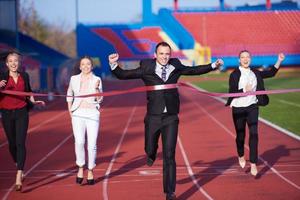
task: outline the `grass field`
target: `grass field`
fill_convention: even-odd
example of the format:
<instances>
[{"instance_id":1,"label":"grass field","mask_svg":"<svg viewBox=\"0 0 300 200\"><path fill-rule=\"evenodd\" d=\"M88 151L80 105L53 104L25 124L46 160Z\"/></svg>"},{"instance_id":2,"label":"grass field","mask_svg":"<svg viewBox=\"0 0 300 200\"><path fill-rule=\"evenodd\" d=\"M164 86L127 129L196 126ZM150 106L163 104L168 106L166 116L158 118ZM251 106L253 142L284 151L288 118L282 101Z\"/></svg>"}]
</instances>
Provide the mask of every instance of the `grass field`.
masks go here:
<instances>
[{"instance_id":1,"label":"grass field","mask_svg":"<svg viewBox=\"0 0 300 200\"><path fill-rule=\"evenodd\" d=\"M269 105L264 107L260 107L260 117L261 117L267 120L300 136L300 93L289 93L285 94L277 94L269 95L270 101ZM205 75L194 77L184 77L183 80L188 81L201 88L211 92L228 92L228 81L230 72L224 72L220 73L212 73ZM265 86L266 90L295 88L300 88L300 69L281 69L275 77L269 79L265 79Z\"/></svg>"}]
</instances>

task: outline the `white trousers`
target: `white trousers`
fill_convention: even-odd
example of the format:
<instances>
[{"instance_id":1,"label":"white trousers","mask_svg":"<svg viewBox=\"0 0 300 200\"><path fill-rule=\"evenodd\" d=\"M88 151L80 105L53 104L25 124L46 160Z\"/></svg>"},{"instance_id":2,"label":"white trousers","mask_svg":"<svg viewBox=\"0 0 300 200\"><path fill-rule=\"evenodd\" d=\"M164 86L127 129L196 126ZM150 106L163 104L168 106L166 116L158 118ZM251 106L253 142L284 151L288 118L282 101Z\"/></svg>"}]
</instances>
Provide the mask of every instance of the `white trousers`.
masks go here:
<instances>
[{"instance_id":1,"label":"white trousers","mask_svg":"<svg viewBox=\"0 0 300 200\"><path fill-rule=\"evenodd\" d=\"M79 110L75 110L72 114L72 124L73 132L75 140L75 144L76 164L81 167L85 165L85 135L87 135L87 141L88 161L88 169L92 170L96 165L95 160L96 162L97 150L97 141L99 126L99 121L100 114L98 110L96 109L77 109Z\"/></svg>"}]
</instances>

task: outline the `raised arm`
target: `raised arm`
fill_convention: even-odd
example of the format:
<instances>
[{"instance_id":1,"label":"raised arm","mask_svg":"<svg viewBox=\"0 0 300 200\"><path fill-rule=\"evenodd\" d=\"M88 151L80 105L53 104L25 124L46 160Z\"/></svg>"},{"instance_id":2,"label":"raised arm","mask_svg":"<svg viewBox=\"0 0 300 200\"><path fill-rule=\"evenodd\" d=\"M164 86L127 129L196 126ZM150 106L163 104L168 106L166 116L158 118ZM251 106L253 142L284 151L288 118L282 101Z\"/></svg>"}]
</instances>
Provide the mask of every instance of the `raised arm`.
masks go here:
<instances>
[{"instance_id":1,"label":"raised arm","mask_svg":"<svg viewBox=\"0 0 300 200\"><path fill-rule=\"evenodd\" d=\"M278 58L274 66L275 67L270 68L272 69L261 71L260 73L263 79L264 78L269 78L275 76L277 72L278 71L280 66L282 62L285 58L285 55L283 53L279 53L281 54L278 54Z\"/></svg>"},{"instance_id":2,"label":"raised arm","mask_svg":"<svg viewBox=\"0 0 300 200\"><path fill-rule=\"evenodd\" d=\"M143 75L141 67L135 68L137 69L128 70L124 70L120 67L119 66L118 62L119 56L117 53L113 53L115 54L111 54L108 56L110 68L111 68L112 72L117 78L122 79L135 79L142 78L142 74Z\"/></svg>"}]
</instances>

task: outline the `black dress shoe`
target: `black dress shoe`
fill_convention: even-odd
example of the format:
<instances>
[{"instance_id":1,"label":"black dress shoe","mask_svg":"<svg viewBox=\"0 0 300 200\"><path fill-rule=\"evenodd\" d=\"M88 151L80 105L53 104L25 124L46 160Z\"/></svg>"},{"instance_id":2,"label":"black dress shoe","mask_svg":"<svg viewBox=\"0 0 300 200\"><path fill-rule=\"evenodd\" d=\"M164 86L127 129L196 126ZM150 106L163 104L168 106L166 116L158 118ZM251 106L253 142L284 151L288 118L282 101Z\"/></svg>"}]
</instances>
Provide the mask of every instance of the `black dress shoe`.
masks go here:
<instances>
[{"instance_id":1,"label":"black dress shoe","mask_svg":"<svg viewBox=\"0 0 300 200\"><path fill-rule=\"evenodd\" d=\"M90 185L94 185L95 184L95 180L93 179L87 179L87 184Z\"/></svg>"},{"instance_id":2,"label":"black dress shoe","mask_svg":"<svg viewBox=\"0 0 300 200\"><path fill-rule=\"evenodd\" d=\"M15 187L15 191L21 192L22 190L22 185L20 184L16 184Z\"/></svg>"},{"instance_id":3,"label":"black dress shoe","mask_svg":"<svg viewBox=\"0 0 300 200\"><path fill-rule=\"evenodd\" d=\"M82 184L83 180L84 179L80 177L76 177L76 183L78 184Z\"/></svg>"},{"instance_id":4,"label":"black dress shoe","mask_svg":"<svg viewBox=\"0 0 300 200\"><path fill-rule=\"evenodd\" d=\"M153 165L154 161L155 160L149 157L147 157L147 166L149 166L149 167Z\"/></svg>"},{"instance_id":5,"label":"black dress shoe","mask_svg":"<svg viewBox=\"0 0 300 200\"><path fill-rule=\"evenodd\" d=\"M170 193L166 194L166 200L176 200L176 197L175 193Z\"/></svg>"}]
</instances>

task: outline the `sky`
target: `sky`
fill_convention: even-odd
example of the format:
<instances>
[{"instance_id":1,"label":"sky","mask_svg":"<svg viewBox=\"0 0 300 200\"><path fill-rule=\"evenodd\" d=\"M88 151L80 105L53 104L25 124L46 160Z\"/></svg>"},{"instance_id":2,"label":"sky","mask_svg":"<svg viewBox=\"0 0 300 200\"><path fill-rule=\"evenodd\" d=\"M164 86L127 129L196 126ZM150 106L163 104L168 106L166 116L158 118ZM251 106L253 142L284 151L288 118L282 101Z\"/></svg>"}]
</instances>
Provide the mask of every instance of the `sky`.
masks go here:
<instances>
[{"instance_id":1,"label":"sky","mask_svg":"<svg viewBox=\"0 0 300 200\"><path fill-rule=\"evenodd\" d=\"M76 2L78 2L78 22L86 24L109 24L132 23L140 21L142 13L142 4L143 0L59 0L20 0L21 6L29 6L32 2L40 17L47 22L52 24L61 25L70 30L74 29L76 25ZM202 8L215 7L219 6L219 0L178 0L179 8ZM173 0L152 0L152 9L155 14L161 8L173 8ZM226 4L233 6L239 6L247 4L262 4L266 2L266 0L224 0ZM271 2L279 2L282 0L271 0ZM293 0L299 2L300 0Z\"/></svg>"}]
</instances>

